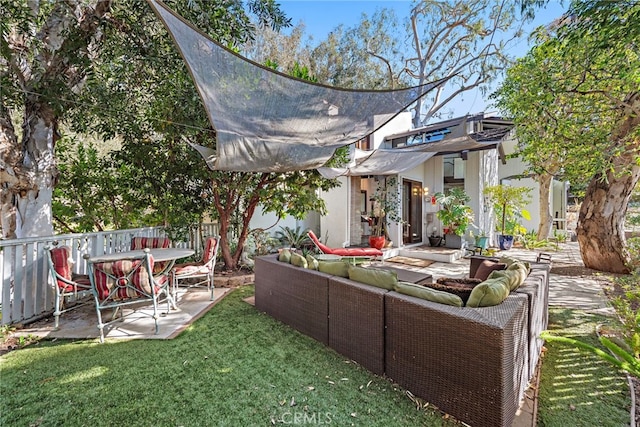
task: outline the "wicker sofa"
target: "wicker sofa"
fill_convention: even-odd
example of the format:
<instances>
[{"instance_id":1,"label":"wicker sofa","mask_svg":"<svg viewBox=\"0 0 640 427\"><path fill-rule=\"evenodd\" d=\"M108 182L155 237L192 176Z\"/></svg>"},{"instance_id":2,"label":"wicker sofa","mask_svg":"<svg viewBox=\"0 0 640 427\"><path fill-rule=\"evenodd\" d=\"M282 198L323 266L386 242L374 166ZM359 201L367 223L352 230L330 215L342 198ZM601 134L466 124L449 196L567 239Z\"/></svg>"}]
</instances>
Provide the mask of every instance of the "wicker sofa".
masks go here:
<instances>
[{"instance_id":1,"label":"wicker sofa","mask_svg":"<svg viewBox=\"0 0 640 427\"><path fill-rule=\"evenodd\" d=\"M327 345L376 374L385 375L402 386L460 420L474 426L510 426L538 361L542 344L538 336L547 327L548 265L534 264L525 282L497 306L480 308L456 307L433 302L280 262L274 254L257 258L255 266L255 304L258 309ZM470 271L471 276L486 257L472 257Z\"/></svg>"}]
</instances>

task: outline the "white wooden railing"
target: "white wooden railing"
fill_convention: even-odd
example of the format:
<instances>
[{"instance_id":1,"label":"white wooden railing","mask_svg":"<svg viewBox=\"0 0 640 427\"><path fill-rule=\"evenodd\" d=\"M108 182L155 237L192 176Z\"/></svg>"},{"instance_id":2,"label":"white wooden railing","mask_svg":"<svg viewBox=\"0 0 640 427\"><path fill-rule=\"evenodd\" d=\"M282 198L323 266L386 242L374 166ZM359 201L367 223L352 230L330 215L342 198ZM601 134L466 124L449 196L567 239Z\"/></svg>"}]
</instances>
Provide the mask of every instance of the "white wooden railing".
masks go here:
<instances>
[{"instance_id":1,"label":"white wooden railing","mask_svg":"<svg viewBox=\"0 0 640 427\"><path fill-rule=\"evenodd\" d=\"M88 267L83 256L87 254L93 256L129 250L131 239L135 237L163 237L165 233L162 227L143 228L92 233L57 235L45 237L0 240L0 295L1 325L25 323L49 314L53 311L55 295L54 285L50 278L44 248L54 244L70 246L74 263L73 272L86 275ZM217 224L204 224L191 233L186 241L172 241L174 247L194 249L197 253L201 253L203 238L218 234Z\"/></svg>"}]
</instances>

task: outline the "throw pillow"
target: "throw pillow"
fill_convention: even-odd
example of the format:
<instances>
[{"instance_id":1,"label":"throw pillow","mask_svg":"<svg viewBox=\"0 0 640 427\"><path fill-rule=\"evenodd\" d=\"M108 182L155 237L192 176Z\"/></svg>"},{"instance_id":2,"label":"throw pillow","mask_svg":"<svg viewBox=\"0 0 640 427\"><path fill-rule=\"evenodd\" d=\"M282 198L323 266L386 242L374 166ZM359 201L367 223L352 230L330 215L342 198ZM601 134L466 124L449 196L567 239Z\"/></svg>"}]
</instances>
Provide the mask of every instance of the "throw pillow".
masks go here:
<instances>
[{"instance_id":1,"label":"throw pillow","mask_svg":"<svg viewBox=\"0 0 640 427\"><path fill-rule=\"evenodd\" d=\"M349 266L347 263L340 261L318 261L318 271L328 274L341 277L348 278L349 276Z\"/></svg>"},{"instance_id":2,"label":"throw pillow","mask_svg":"<svg viewBox=\"0 0 640 427\"><path fill-rule=\"evenodd\" d=\"M309 269L318 270L318 260L311 255L309 253L306 257L307 262L308 266Z\"/></svg>"},{"instance_id":3,"label":"throw pillow","mask_svg":"<svg viewBox=\"0 0 640 427\"><path fill-rule=\"evenodd\" d=\"M290 259L290 263L298 267L305 268L305 270L308 266L308 264L306 258L300 254L296 253L292 253Z\"/></svg>"},{"instance_id":4,"label":"throw pillow","mask_svg":"<svg viewBox=\"0 0 640 427\"><path fill-rule=\"evenodd\" d=\"M528 267L527 263L519 262L517 262L512 264L506 269L509 271L515 271L519 276L519 281L518 286L520 286L526 279L530 271Z\"/></svg>"},{"instance_id":5,"label":"throw pillow","mask_svg":"<svg viewBox=\"0 0 640 427\"><path fill-rule=\"evenodd\" d=\"M494 271L489 275L488 279L500 278L502 277L506 278L510 291L514 291L516 289L521 285L524 280L521 276L520 271L507 269L508 270Z\"/></svg>"},{"instance_id":6,"label":"throw pillow","mask_svg":"<svg viewBox=\"0 0 640 427\"><path fill-rule=\"evenodd\" d=\"M281 250L278 256L278 261L289 263L290 263L291 255L291 253L289 249L284 249L282 250Z\"/></svg>"},{"instance_id":7,"label":"throw pillow","mask_svg":"<svg viewBox=\"0 0 640 427\"><path fill-rule=\"evenodd\" d=\"M450 293L429 288L418 285L405 282L398 282L395 288L396 291L402 294L408 295L434 302L459 307L463 307L463 300L458 296Z\"/></svg>"},{"instance_id":8,"label":"throw pillow","mask_svg":"<svg viewBox=\"0 0 640 427\"><path fill-rule=\"evenodd\" d=\"M489 279L477 285L471 293L466 305L468 307L486 307L498 305L506 299L510 292L506 277Z\"/></svg>"},{"instance_id":9,"label":"throw pillow","mask_svg":"<svg viewBox=\"0 0 640 427\"><path fill-rule=\"evenodd\" d=\"M486 280L491 273L496 270L503 270L507 268L507 264L495 262L490 260L483 260L477 269L473 277L482 281Z\"/></svg>"},{"instance_id":10,"label":"throw pillow","mask_svg":"<svg viewBox=\"0 0 640 427\"><path fill-rule=\"evenodd\" d=\"M389 290L393 290L397 283L397 273L387 270L360 267L349 265L349 279L352 280L370 285Z\"/></svg>"}]
</instances>

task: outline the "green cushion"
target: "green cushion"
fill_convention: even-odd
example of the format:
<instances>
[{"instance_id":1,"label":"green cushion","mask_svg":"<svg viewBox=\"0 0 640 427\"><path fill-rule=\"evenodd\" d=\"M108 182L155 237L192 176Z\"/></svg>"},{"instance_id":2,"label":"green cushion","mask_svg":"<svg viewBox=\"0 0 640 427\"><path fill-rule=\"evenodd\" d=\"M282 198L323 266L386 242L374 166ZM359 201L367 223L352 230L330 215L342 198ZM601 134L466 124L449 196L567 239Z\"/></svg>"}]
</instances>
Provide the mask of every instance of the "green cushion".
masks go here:
<instances>
[{"instance_id":1,"label":"green cushion","mask_svg":"<svg viewBox=\"0 0 640 427\"><path fill-rule=\"evenodd\" d=\"M488 279L491 279L503 277L506 278L510 291L514 291L516 289L521 285L524 280L521 275L521 272L517 270L502 270L500 271L493 271L488 277Z\"/></svg>"},{"instance_id":2,"label":"green cushion","mask_svg":"<svg viewBox=\"0 0 640 427\"><path fill-rule=\"evenodd\" d=\"M313 257L312 255L308 254L307 253L306 259L308 266L309 269L318 270L318 260Z\"/></svg>"},{"instance_id":3,"label":"green cushion","mask_svg":"<svg viewBox=\"0 0 640 427\"><path fill-rule=\"evenodd\" d=\"M332 275L347 278L349 277L349 265L344 262L340 261L318 261L318 270L321 272Z\"/></svg>"},{"instance_id":4,"label":"green cushion","mask_svg":"<svg viewBox=\"0 0 640 427\"><path fill-rule=\"evenodd\" d=\"M290 262L291 264L296 266L298 267L307 268L308 264L306 258L300 254L296 253L292 253L291 255Z\"/></svg>"},{"instance_id":5,"label":"green cushion","mask_svg":"<svg viewBox=\"0 0 640 427\"><path fill-rule=\"evenodd\" d=\"M284 249L282 250L281 250L278 256L278 261L289 263L290 263L291 255L291 253L289 249Z\"/></svg>"},{"instance_id":6,"label":"green cushion","mask_svg":"<svg viewBox=\"0 0 640 427\"><path fill-rule=\"evenodd\" d=\"M475 286L470 295L466 305L468 307L486 307L498 305L504 301L510 293L508 281L506 277L499 277L497 278L489 279Z\"/></svg>"},{"instance_id":7,"label":"green cushion","mask_svg":"<svg viewBox=\"0 0 640 427\"><path fill-rule=\"evenodd\" d=\"M510 265L507 269L507 271L512 271L518 274L519 280L517 287L519 287L526 279L529 274L530 270L527 263L517 262Z\"/></svg>"},{"instance_id":8,"label":"green cushion","mask_svg":"<svg viewBox=\"0 0 640 427\"><path fill-rule=\"evenodd\" d=\"M397 273L387 270L359 267L350 265L348 270L349 274L349 279L388 290L393 290L397 284Z\"/></svg>"},{"instance_id":9,"label":"green cushion","mask_svg":"<svg viewBox=\"0 0 640 427\"><path fill-rule=\"evenodd\" d=\"M398 282L395 289L397 292L434 302L459 307L463 307L463 300L457 295L453 294L406 282Z\"/></svg>"}]
</instances>

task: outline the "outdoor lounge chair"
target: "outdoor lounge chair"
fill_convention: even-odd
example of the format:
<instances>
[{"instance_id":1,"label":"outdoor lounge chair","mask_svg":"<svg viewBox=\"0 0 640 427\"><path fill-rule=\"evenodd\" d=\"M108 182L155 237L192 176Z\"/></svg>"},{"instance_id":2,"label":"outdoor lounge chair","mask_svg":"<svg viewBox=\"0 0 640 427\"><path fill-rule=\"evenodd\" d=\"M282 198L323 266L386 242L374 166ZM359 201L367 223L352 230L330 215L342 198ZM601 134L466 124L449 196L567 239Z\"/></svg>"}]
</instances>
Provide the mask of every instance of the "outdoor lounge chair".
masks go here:
<instances>
[{"instance_id":1,"label":"outdoor lounge chair","mask_svg":"<svg viewBox=\"0 0 640 427\"><path fill-rule=\"evenodd\" d=\"M331 255L336 255L345 257L364 258L368 258L383 257L383 253L381 250L369 247L367 248L331 248L321 243L313 231L309 230L308 233L309 238L313 241L318 250L324 254Z\"/></svg>"},{"instance_id":2,"label":"outdoor lounge chair","mask_svg":"<svg viewBox=\"0 0 640 427\"><path fill-rule=\"evenodd\" d=\"M100 331L100 342L104 342L104 327L117 320L121 319L125 316L121 309L126 306L147 302L152 303L152 313L148 315L154 319L156 335L159 331L158 320L160 316L158 306L161 296L165 295L167 303L167 314L170 310L172 299L169 292L171 283L167 272L155 276L148 273L154 271L154 259L147 248L141 256L132 256L124 258L113 258L119 254L106 255L101 257L89 258L91 288L94 298L98 319L98 327ZM111 320L103 323L102 311L112 308L113 312ZM133 310L140 313L147 314L142 310ZM119 311L120 311L120 318L116 318Z\"/></svg>"},{"instance_id":3,"label":"outdoor lounge chair","mask_svg":"<svg viewBox=\"0 0 640 427\"><path fill-rule=\"evenodd\" d=\"M88 294L91 289L90 279L88 275L79 275L72 272L71 249L65 245L60 247L45 247L48 259L48 266L54 285L56 293L55 308L53 315L55 320L54 327L57 329L59 325L59 318L61 314L87 304L90 300L83 302L79 302L82 292ZM71 299L75 304L66 307L66 304Z\"/></svg>"},{"instance_id":4,"label":"outdoor lounge chair","mask_svg":"<svg viewBox=\"0 0 640 427\"><path fill-rule=\"evenodd\" d=\"M206 238L202 259L198 262L185 263L175 265L173 269L173 295L177 296L177 287L182 286L193 287L206 285L210 291L211 296L211 300L214 300L214 268L219 246L220 236ZM190 283L189 280L194 278L198 280L196 283Z\"/></svg>"}]
</instances>

